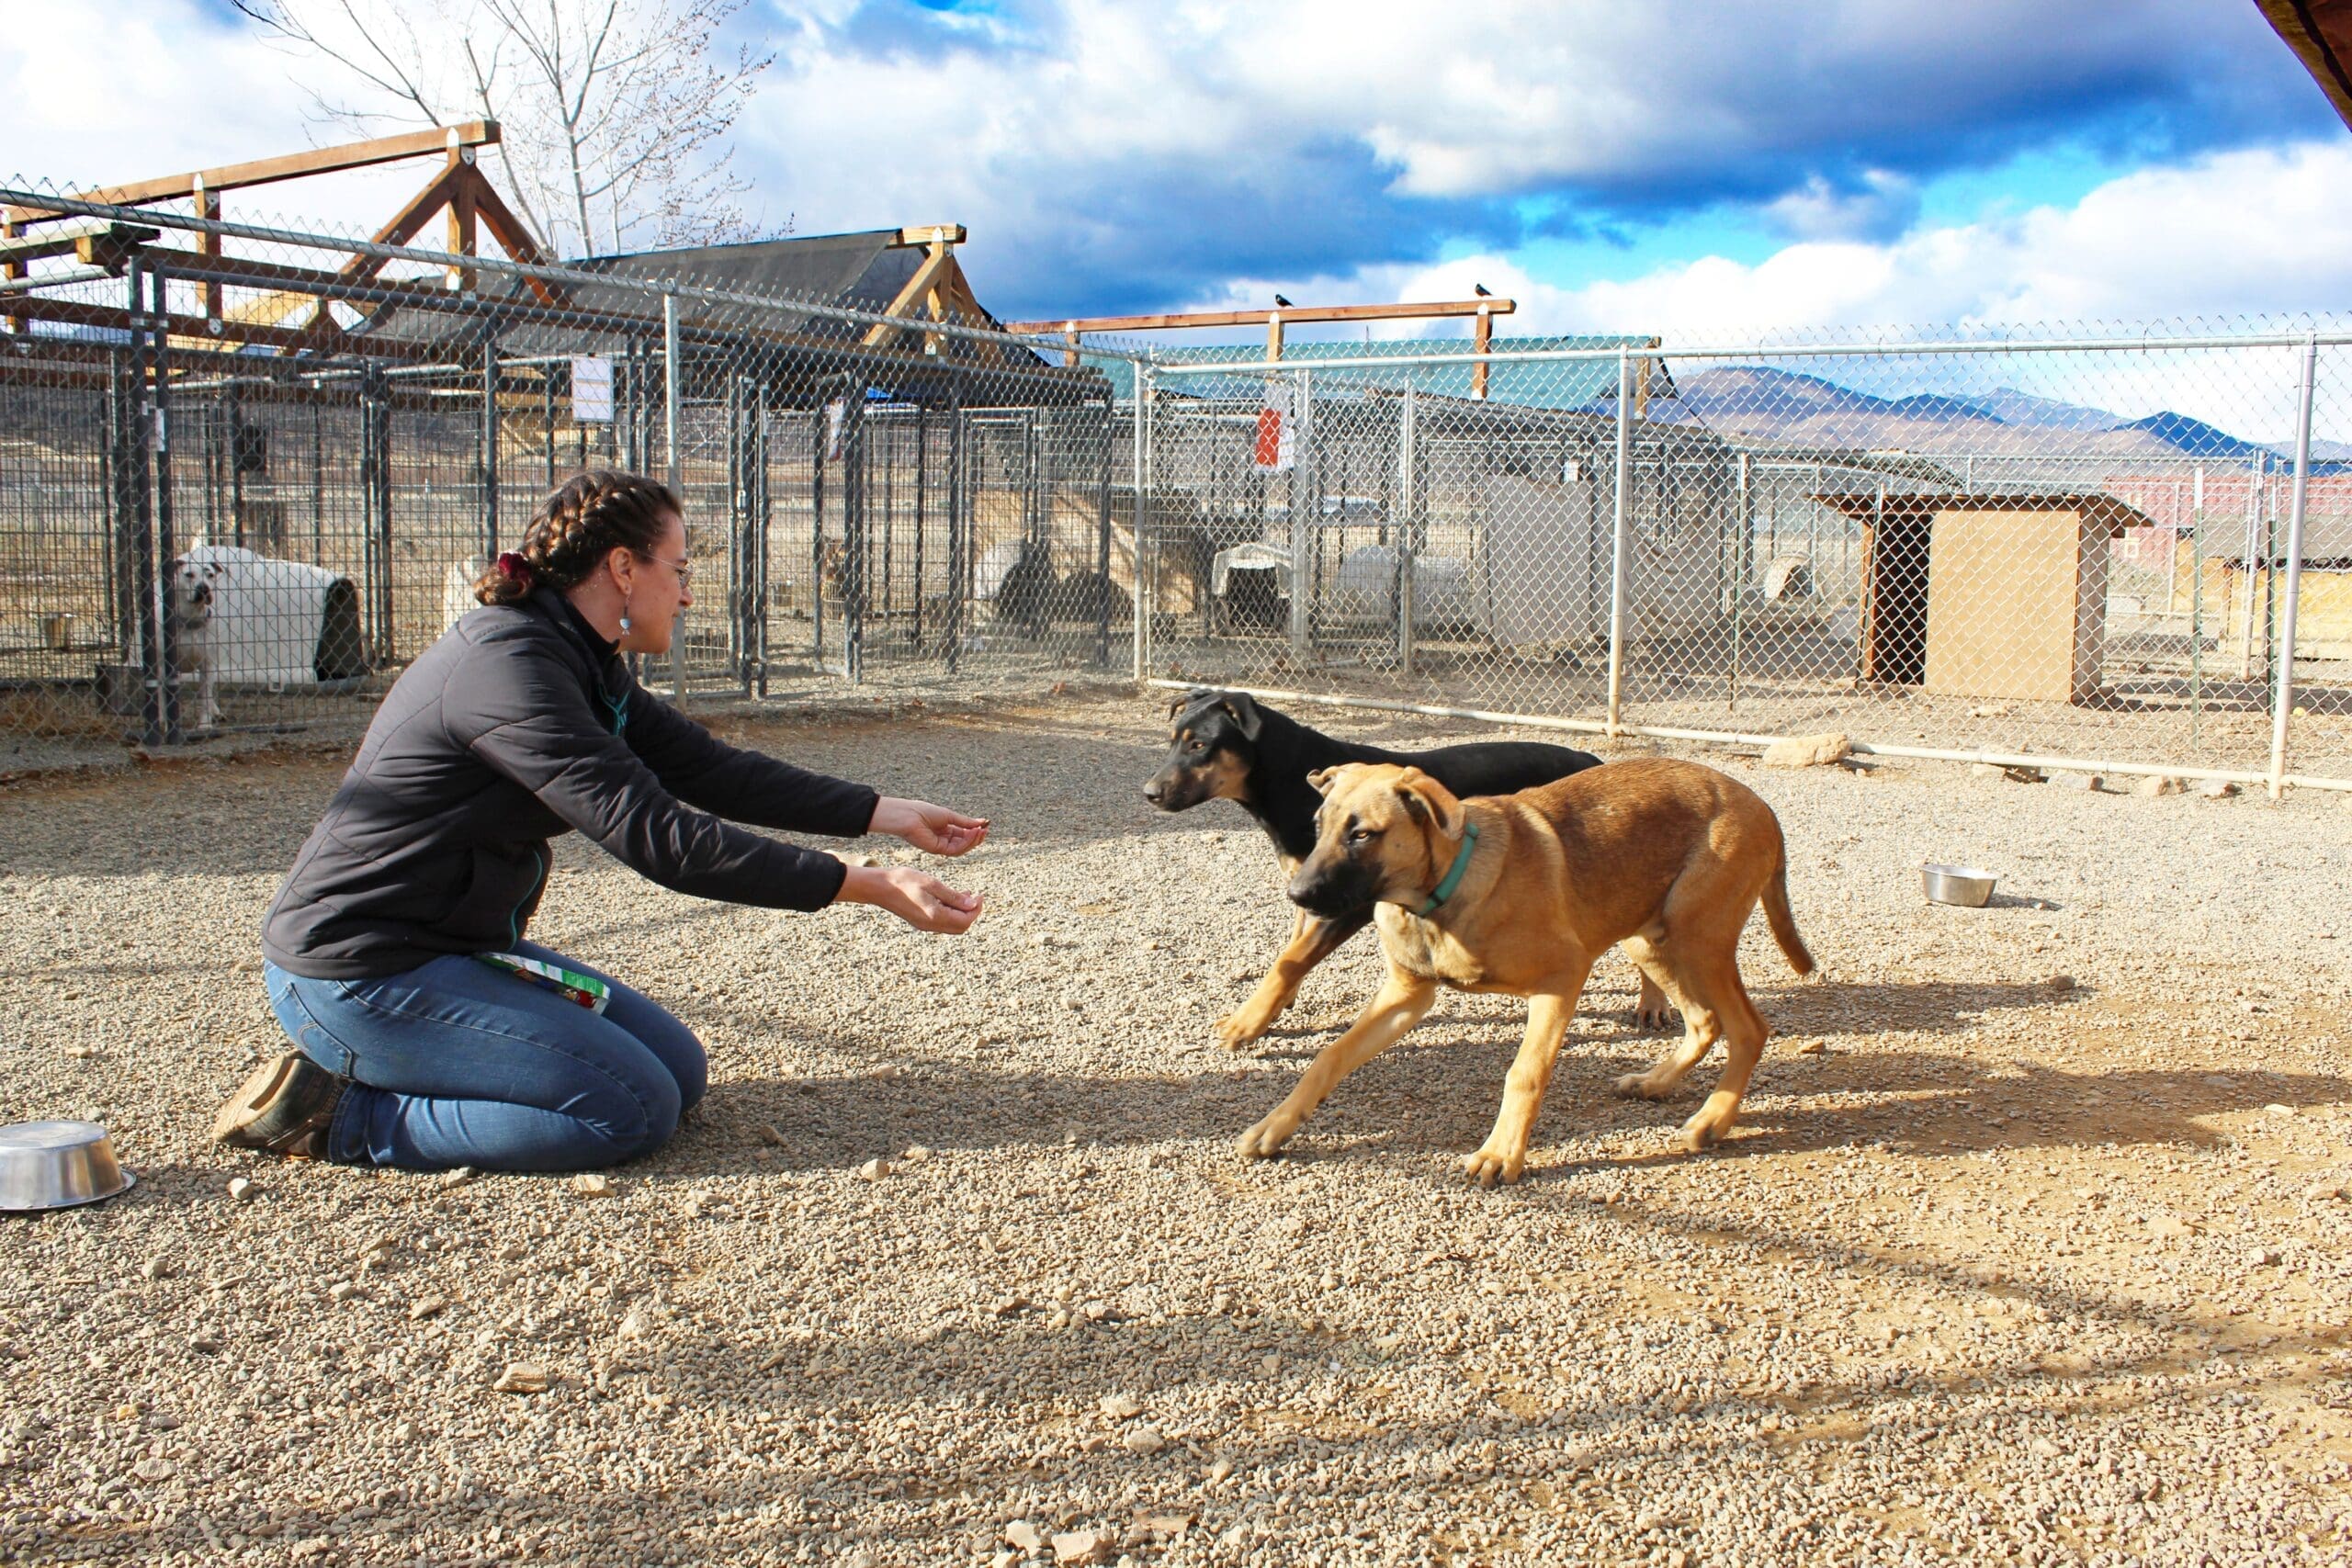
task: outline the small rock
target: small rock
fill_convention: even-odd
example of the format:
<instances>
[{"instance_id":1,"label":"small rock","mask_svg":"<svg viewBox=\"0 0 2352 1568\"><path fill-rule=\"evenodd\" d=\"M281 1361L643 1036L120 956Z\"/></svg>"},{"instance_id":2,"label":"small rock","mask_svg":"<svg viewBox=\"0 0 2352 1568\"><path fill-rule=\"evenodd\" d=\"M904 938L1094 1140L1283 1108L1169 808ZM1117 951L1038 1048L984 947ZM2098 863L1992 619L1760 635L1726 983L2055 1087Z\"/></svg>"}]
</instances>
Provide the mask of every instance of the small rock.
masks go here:
<instances>
[{"instance_id":1,"label":"small rock","mask_svg":"<svg viewBox=\"0 0 2352 1568\"><path fill-rule=\"evenodd\" d=\"M222 1341L218 1335L208 1331L198 1331L189 1337L188 1344L191 1348L202 1354L217 1354L222 1348Z\"/></svg>"},{"instance_id":2,"label":"small rock","mask_svg":"<svg viewBox=\"0 0 2352 1568\"><path fill-rule=\"evenodd\" d=\"M869 1181L877 1181L892 1174L892 1167L888 1160L876 1158L868 1161L858 1168L857 1174L860 1179Z\"/></svg>"},{"instance_id":3,"label":"small rock","mask_svg":"<svg viewBox=\"0 0 2352 1568\"><path fill-rule=\"evenodd\" d=\"M2275 1102L2265 1105L2264 1109L2266 1113L2277 1117L2293 1117L2297 1112L2293 1107L2281 1103Z\"/></svg>"},{"instance_id":4,"label":"small rock","mask_svg":"<svg viewBox=\"0 0 2352 1568\"><path fill-rule=\"evenodd\" d=\"M2011 783L2038 784L2046 782L2044 773L2039 769L2021 765L2003 765L2000 770L2003 777Z\"/></svg>"},{"instance_id":5,"label":"small rock","mask_svg":"<svg viewBox=\"0 0 2352 1568\"><path fill-rule=\"evenodd\" d=\"M1795 1047L1795 1054L1802 1055L1822 1055L1826 1050L1826 1042L1817 1039L1805 1041Z\"/></svg>"},{"instance_id":6,"label":"small rock","mask_svg":"<svg viewBox=\"0 0 2352 1568\"><path fill-rule=\"evenodd\" d=\"M1085 1302L1080 1310L1089 1322L1100 1322L1108 1318L1111 1314L1112 1310L1108 1303L1098 1299Z\"/></svg>"},{"instance_id":7,"label":"small rock","mask_svg":"<svg viewBox=\"0 0 2352 1568\"><path fill-rule=\"evenodd\" d=\"M2196 1235L2199 1227L2171 1213L2160 1213L2148 1221L2148 1231L2151 1237L2157 1239L2178 1239Z\"/></svg>"},{"instance_id":8,"label":"small rock","mask_svg":"<svg viewBox=\"0 0 2352 1568\"><path fill-rule=\"evenodd\" d=\"M159 1457L150 1457L132 1466L132 1472L141 1480L151 1483L158 1483L171 1479L176 1472L176 1467L168 1460Z\"/></svg>"},{"instance_id":9,"label":"small rock","mask_svg":"<svg viewBox=\"0 0 2352 1568\"><path fill-rule=\"evenodd\" d=\"M2048 782L2056 787L2091 793L2100 793L2106 789L2105 775L2094 773L2058 772L2051 774Z\"/></svg>"},{"instance_id":10,"label":"small rock","mask_svg":"<svg viewBox=\"0 0 2352 1568\"><path fill-rule=\"evenodd\" d=\"M633 1303L625 1314L616 1331L620 1337L632 1340L644 1338L648 1333L649 1324L641 1304Z\"/></svg>"},{"instance_id":11,"label":"small rock","mask_svg":"<svg viewBox=\"0 0 2352 1568\"><path fill-rule=\"evenodd\" d=\"M1114 1420L1126 1420L1140 1415L1144 1409L1141 1404L1123 1392L1105 1395L1099 1404L1105 1416Z\"/></svg>"},{"instance_id":12,"label":"small rock","mask_svg":"<svg viewBox=\"0 0 2352 1568\"><path fill-rule=\"evenodd\" d=\"M1034 1552L1042 1549L1045 1540L1041 1531L1026 1518L1016 1518L1008 1524L1003 1533L1006 1542L1025 1552Z\"/></svg>"},{"instance_id":13,"label":"small rock","mask_svg":"<svg viewBox=\"0 0 2352 1568\"><path fill-rule=\"evenodd\" d=\"M547 1392L551 1379L547 1369L537 1364L526 1362L511 1362L492 1386L494 1391L510 1393L536 1394Z\"/></svg>"},{"instance_id":14,"label":"small rock","mask_svg":"<svg viewBox=\"0 0 2352 1568\"><path fill-rule=\"evenodd\" d=\"M2005 716L2011 711L2009 705L2005 703L1995 703L1977 706L1970 709L1970 716L1979 718Z\"/></svg>"},{"instance_id":15,"label":"small rock","mask_svg":"<svg viewBox=\"0 0 2352 1568\"><path fill-rule=\"evenodd\" d=\"M227 1186L228 1194L232 1199L241 1202L249 1201L259 1195L259 1189L250 1179L241 1176L231 1179Z\"/></svg>"},{"instance_id":16,"label":"small rock","mask_svg":"<svg viewBox=\"0 0 2352 1568\"><path fill-rule=\"evenodd\" d=\"M1849 737L1840 732L1826 732L1810 736L1788 738L1774 741L1763 751L1763 765L1790 768L1834 764L1852 754Z\"/></svg>"},{"instance_id":17,"label":"small rock","mask_svg":"<svg viewBox=\"0 0 2352 1568\"><path fill-rule=\"evenodd\" d=\"M2331 1201L2340 1200L2343 1194L2343 1190L2340 1184L2324 1182L2314 1184L2304 1190L2303 1197L2307 1200L2317 1201Z\"/></svg>"},{"instance_id":18,"label":"small rock","mask_svg":"<svg viewBox=\"0 0 2352 1568\"><path fill-rule=\"evenodd\" d=\"M1104 1562L1109 1556L1115 1543L1110 1533L1091 1530L1077 1530L1058 1533L1052 1537L1052 1546L1056 1563L1059 1565L1090 1564Z\"/></svg>"},{"instance_id":19,"label":"small rock","mask_svg":"<svg viewBox=\"0 0 2352 1568\"><path fill-rule=\"evenodd\" d=\"M2236 796L2240 792L2240 786L2233 781L2219 779L2208 779L2200 782L2196 792L2199 797L2207 799L2224 799Z\"/></svg>"},{"instance_id":20,"label":"small rock","mask_svg":"<svg viewBox=\"0 0 2352 1568\"><path fill-rule=\"evenodd\" d=\"M892 1063L884 1063L868 1069L865 1075L868 1079L888 1081L900 1077L904 1070L899 1065Z\"/></svg>"},{"instance_id":21,"label":"small rock","mask_svg":"<svg viewBox=\"0 0 2352 1568\"><path fill-rule=\"evenodd\" d=\"M473 1168L461 1166L447 1171L439 1178L439 1185L444 1190L463 1187L478 1179L480 1172Z\"/></svg>"},{"instance_id":22,"label":"small rock","mask_svg":"<svg viewBox=\"0 0 2352 1568\"><path fill-rule=\"evenodd\" d=\"M2184 779L2171 775L2147 775L2140 778L2133 786L2133 794L2143 797L2152 798L2185 794L2188 785Z\"/></svg>"},{"instance_id":23,"label":"small rock","mask_svg":"<svg viewBox=\"0 0 2352 1568\"><path fill-rule=\"evenodd\" d=\"M2262 1248L2256 1254L2256 1264L2260 1267L2275 1267L2282 1260L2282 1253L2275 1248Z\"/></svg>"},{"instance_id":24,"label":"small rock","mask_svg":"<svg viewBox=\"0 0 2352 1568\"><path fill-rule=\"evenodd\" d=\"M2030 1451L2034 1457L2046 1460L2053 1460L2062 1456L2064 1450L2052 1440L2045 1437L2035 1437L2029 1445Z\"/></svg>"},{"instance_id":25,"label":"small rock","mask_svg":"<svg viewBox=\"0 0 2352 1568\"><path fill-rule=\"evenodd\" d=\"M612 1196L616 1190L611 1177L600 1172L588 1172L575 1177L571 1183L572 1190L580 1197L596 1199Z\"/></svg>"},{"instance_id":26,"label":"small rock","mask_svg":"<svg viewBox=\"0 0 2352 1568\"><path fill-rule=\"evenodd\" d=\"M357 1292L357 1286L354 1282L347 1280L341 1280L331 1286L328 1292L332 1300L339 1303L349 1301Z\"/></svg>"},{"instance_id":27,"label":"small rock","mask_svg":"<svg viewBox=\"0 0 2352 1568\"><path fill-rule=\"evenodd\" d=\"M763 1123L755 1130L757 1137L762 1144L770 1147L781 1148L786 1145L785 1134L772 1123Z\"/></svg>"},{"instance_id":28,"label":"small rock","mask_svg":"<svg viewBox=\"0 0 2352 1568\"><path fill-rule=\"evenodd\" d=\"M1122 1445L1130 1451L1140 1455L1148 1456L1161 1451L1167 1445L1167 1440L1156 1427L1143 1423L1127 1431L1121 1438Z\"/></svg>"},{"instance_id":29,"label":"small rock","mask_svg":"<svg viewBox=\"0 0 2352 1568\"><path fill-rule=\"evenodd\" d=\"M1221 1482L1230 1477L1235 1472L1235 1464L1228 1459L1221 1457L1212 1462L1205 1473L1205 1478L1212 1483Z\"/></svg>"},{"instance_id":30,"label":"small rock","mask_svg":"<svg viewBox=\"0 0 2352 1568\"><path fill-rule=\"evenodd\" d=\"M1984 762L1978 762L1970 764L1969 772L1973 776L1987 778L1997 778L2004 777L2007 771L2000 765Z\"/></svg>"},{"instance_id":31,"label":"small rock","mask_svg":"<svg viewBox=\"0 0 2352 1568\"><path fill-rule=\"evenodd\" d=\"M175 1270L170 1260L161 1256L149 1258L141 1267L142 1277L150 1280L157 1280L170 1278Z\"/></svg>"},{"instance_id":32,"label":"small rock","mask_svg":"<svg viewBox=\"0 0 2352 1568\"><path fill-rule=\"evenodd\" d=\"M906 1164L918 1164L925 1162L932 1158L933 1151L924 1145L915 1145L910 1146L904 1153L903 1159Z\"/></svg>"},{"instance_id":33,"label":"small rock","mask_svg":"<svg viewBox=\"0 0 2352 1568\"><path fill-rule=\"evenodd\" d=\"M2051 990L2062 993L2070 992L2076 987L2075 978L2069 974L2060 973L2052 976L2047 983Z\"/></svg>"},{"instance_id":34,"label":"small rock","mask_svg":"<svg viewBox=\"0 0 2352 1568\"><path fill-rule=\"evenodd\" d=\"M436 1295L423 1297L413 1302L409 1308L408 1316L413 1321L424 1321L436 1316L449 1305L446 1298Z\"/></svg>"}]
</instances>

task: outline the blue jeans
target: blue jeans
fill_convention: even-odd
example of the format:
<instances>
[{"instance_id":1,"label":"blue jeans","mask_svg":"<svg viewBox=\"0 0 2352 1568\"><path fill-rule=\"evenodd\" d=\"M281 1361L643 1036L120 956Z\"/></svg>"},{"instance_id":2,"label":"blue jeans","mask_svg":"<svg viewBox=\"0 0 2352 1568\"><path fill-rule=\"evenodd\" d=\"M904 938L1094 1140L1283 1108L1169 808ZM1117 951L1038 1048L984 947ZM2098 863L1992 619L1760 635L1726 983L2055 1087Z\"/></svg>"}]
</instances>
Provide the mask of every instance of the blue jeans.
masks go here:
<instances>
[{"instance_id":1,"label":"blue jeans","mask_svg":"<svg viewBox=\"0 0 2352 1568\"><path fill-rule=\"evenodd\" d=\"M328 1157L339 1163L425 1169L569 1170L606 1167L650 1152L665 1143L707 1087L707 1059L701 1044L686 1027L645 995L534 942L520 942L513 950L595 976L612 988L602 1016L467 955L448 955L390 977L348 981L312 979L265 964L268 998L289 1040L311 1060L350 1079L330 1130Z\"/></svg>"}]
</instances>

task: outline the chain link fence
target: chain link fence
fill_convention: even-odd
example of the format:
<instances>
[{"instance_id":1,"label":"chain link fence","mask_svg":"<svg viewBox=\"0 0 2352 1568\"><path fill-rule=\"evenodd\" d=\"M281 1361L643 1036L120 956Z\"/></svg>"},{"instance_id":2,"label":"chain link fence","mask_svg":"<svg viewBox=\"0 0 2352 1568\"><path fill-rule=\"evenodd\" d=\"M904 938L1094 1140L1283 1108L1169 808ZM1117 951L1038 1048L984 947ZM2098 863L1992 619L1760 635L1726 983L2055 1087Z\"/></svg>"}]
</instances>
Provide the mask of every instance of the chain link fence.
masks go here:
<instances>
[{"instance_id":1,"label":"chain link fence","mask_svg":"<svg viewBox=\"0 0 2352 1568\"><path fill-rule=\"evenodd\" d=\"M1749 739L1839 729L1871 750L2056 766L2352 784L2352 454L2331 371L2347 339L2341 323L2263 323L2230 334L1791 342L1683 350L1645 340L1493 354L1484 396L1465 395L1477 359L1462 345L1324 345L1314 362L1271 365L1232 355L1150 366L1146 671L1163 684L1222 683L1386 705L1524 716L1596 730ZM2178 412L2132 419L2108 411L2152 404Z\"/></svg>"},{"instance_id":2,"label":"chain link fence","mask_svg":"<svg viewBox=\"0 0 2352 1568\"><path fill-rule=\"evenodd\" d=\"M1131 670L1132 480L1114 550L1113 465L1130 423L1101 370L1001 333L967 309L895 319L825 299L722 287L668 267L537 267L285 229L85 202L21 180L0 196L17 215L0 308L0 765L40 766L105 750L364 719L392 677L473 604L469 587L560 479L583 468L616 467L668 479L686 502L695 598L669 659L640 674L659 690L751 697L820 682L1030 680L1048 671Z\"/></svg>"},{"instance_id":3,"label":"chain link fence","mask_svg":"<svg viewBox=\"0 0 2352 1568\"><path fill-rule=\"evenodd\" d=\"M652 684L683 696L756 698L827 684L1030 688L1092 672L1660 735L1757 739L1838 728L1876 751L2352 785L2352 428L2337 370L2352 334L2337 321L2233 322L2228 330L1791 339L1685 347L1645 338L1517 339L1481 357L1457 342L1295 343L1275 364L1249 350L1016 338L969 309L909 317L679 274L680 257L542 268L326 234L82 201L21 179L0 196L18 214L0 278L0 768L364 718L397 671L471 604L470 583L559 480L583 467L619 467L670 479L686 500L695 602Z\"/></svg>"}]
</instances>

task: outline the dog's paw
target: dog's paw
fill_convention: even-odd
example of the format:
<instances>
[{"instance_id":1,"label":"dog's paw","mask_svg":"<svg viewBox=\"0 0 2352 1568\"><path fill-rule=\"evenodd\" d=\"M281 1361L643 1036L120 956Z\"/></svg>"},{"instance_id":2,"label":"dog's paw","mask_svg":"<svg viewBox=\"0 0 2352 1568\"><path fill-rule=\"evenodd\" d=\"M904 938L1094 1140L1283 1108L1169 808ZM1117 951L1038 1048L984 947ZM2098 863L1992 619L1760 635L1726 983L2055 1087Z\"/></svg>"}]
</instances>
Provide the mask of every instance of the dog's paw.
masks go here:
<instances>
[{"instance_id":1,"label":"dog's paw","mask_svg":"<svg viewBox=\"0 0 2352 1568\"><path fill-rule=\"evenodd\" d=\"M1686 1153L1703 1153L1715 1146L1729 1130L1730 1119L1718 1117L1703 1110L1689 1120L1681 1128L1681 1138Z\"/></svg>"},{"instance_id":2,"label":"dog's paw","mask_svg":"<svg viewBox=\"0 0 2352 1568\"><path fill-rule=\"evenodd\" d=\"M1223 1047L1229 1051L1238 1051L1263 1035L1272 1020L1261 1019L1245 1010L1219 1019L1213 1026L1214 1036Z\"/></svg>"},{"instance_id":3,"label":"dog's paw","mask_svg":"<svg viewBox=\"0 0 2352 1568\"><path fill-rule=\"evenodd\" d=\"M1517 1184L1524 1171L1525 1150L1499 1151L1490 1146L1483 1146L1464 1159L1465 1175L1483 1188L1491 1189L1499 1181L1505 1185Z\"/></svg>"},{"instance_id":4,"label":"dog's paw","mask_svg":"<svg viewBox=\"0 0 2352 1568\"><path fill-rule=\"evenodd\" d=\"M1623 1075L1613 1082L1613 1092L1622 1097L1645 1099L1654 1100L1667 1099L1672 1092L1675 1085L1656 1083L1649 1073Z\"/></svg>"},{"instance_id":5,"label":"dog's paw","mask_svg":"<svg viewBox=\"0 0 2352 1568\"><path fill-rule=\"evenodd\" d=\"M1653 1007L1645 1007L1638 1010L1636 1015L1638 1026L1644 1030L1663 1030L1680 1027L1680 1014L1671 1005L1661 1002Z\"/></svg>"},{"instance_id":6,"label":"dog's paw","mask_svg":"<svg viewBox=\"0 0 2352 1568\"><path fill-rule=\"evenodd\" d=\"M1248 1130L1236 1142L1237 1152L1246 1160L1271 1158L1277 1155L1296 1129L1297 1122L1278 1111Z\"/></svg>"}]
</instances>

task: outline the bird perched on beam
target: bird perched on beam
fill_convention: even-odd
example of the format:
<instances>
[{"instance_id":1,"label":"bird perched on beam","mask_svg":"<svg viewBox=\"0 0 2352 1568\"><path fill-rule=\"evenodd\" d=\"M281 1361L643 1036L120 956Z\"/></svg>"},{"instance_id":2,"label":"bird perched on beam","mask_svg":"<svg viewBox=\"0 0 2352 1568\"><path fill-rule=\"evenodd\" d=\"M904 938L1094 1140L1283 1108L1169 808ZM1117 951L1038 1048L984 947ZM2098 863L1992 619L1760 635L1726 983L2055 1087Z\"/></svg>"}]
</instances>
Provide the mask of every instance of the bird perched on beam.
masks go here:
<instances>
[{"instance_id":1,"label":"bird perched on beam","mask_svg":"<svg viewBox=\"0 0 2352 1568\"><path fill-rule=\"evenodd\" d=\"M1474 283L1474 293L1479 298L1492 298L1491 291L1482 283Z\"/></svg>"},{"instance_id":2,"label":"bird perched on beam","mask_svg":"<svg viewBox=\"0 0 2352 1568\"><path fill-rule=\"evenodd\" d=\"M1293 302L1279 293L1273 295L1274 304L1280 308L1293 308Z\"/></svg>"}]
</instances>

